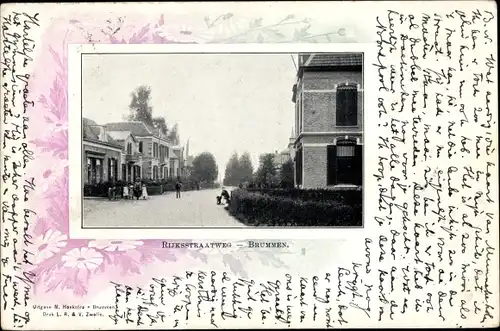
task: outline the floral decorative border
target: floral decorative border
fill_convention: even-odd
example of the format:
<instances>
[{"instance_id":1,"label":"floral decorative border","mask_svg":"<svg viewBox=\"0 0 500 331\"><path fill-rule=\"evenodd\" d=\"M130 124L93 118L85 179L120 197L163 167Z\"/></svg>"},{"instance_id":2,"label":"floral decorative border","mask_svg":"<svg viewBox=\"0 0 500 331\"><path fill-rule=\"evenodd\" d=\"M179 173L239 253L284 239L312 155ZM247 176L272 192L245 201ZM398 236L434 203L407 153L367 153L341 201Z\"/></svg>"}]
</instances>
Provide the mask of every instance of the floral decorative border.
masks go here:
<instances>
[{"instance_id":1,"label":"floral decorative border","mask_svg":"<svg viewBox=\"0 0 500 331\"><path fill-rule=\"evenodd\" d=\"M89 294L89 281L96 275L113 276L116 272L121 276L141 275L141 267L158 262L172 263L182 258L193 258L207 264L210 253L204 250L178 249L174 250L161 248L161 242L157 240L114 240L109 241L95 240L75 240L69 238L68 153L68 64L66 46L70 43L117 43L121 44L170 43L279 43L353 42L353 32L344 27L334 28L330 32L314 33L312 19L300 18L290 14L275 22L265 22L262 18L248 19L227 12L214 18L206 17L201 20L185 19L183 23L169 22L163 14L154 22L133 21L125 17L111 18L99 23L94 19L72 19L63 24L54 24L47 33L48 44L44 44L43 53L49 54L50 64L44 61L42 65L52 67L55 72L50 88L43 85L35 92L38 97L37 112L41 114L44 125L39 127L43 130L31 143L36 146L35 154L52 161L45 164L53 164L42 172L42 192L40 204L45 206L45 213L40 213L32 233L35 250L34 256L35 264L31 270L35 275L35 291L51 292L69 290L76 298ZM278 268L287 268L281 254L296 254L292 251L232 249L212 252L235 274L246 276L244 261L257 258L262 264ZM60 28L65 29L62 45L59 38L55 44L50 35Z\"/></svg>"}]
</instances>

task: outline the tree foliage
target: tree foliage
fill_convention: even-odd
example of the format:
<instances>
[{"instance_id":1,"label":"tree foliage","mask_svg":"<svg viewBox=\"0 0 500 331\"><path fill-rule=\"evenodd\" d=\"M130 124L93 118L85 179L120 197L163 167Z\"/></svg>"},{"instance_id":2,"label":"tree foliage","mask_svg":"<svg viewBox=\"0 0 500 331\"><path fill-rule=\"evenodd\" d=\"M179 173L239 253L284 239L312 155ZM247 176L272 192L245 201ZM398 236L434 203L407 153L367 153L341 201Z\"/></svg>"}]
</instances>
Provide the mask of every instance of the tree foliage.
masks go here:
<instances>
[{"instance_id":1,"label":"tree foliage","mask_svg":"<svg viewBox=\"0 0 500 331\"><path fill-rule=\"evenodd\" d=\"M154 127L152 112L153 110L150 104L151 98L151 87L144 85L140 85L135 91L130 94L132 99L129 105L129 112L128 120L133 121L140 121L144 123L149 126Z\"/></svg>"},{"instance_id":2,"label":"tree foliage","mask_svg":"<svg viewBox=\"0 0 500 331\"><path fill-rule=\"evenodd\" d=\"M210 152L205 152L200 154L195 157L192 164L192 168L191 177L195 180L201 182L209 183L213 183L217 180L218 176L218 169L215 158Z\"/></svg>"},{"instance_id":3,"label":"tree foliage","mask_svg":"<svg viewBox=\"0 0 500 331\"><path fill-rule=\"evenodd\" d=\"M237 153L234 153L231 157L226 166L225 173L224 181L224 185L231 186L238 186L243 183L252 181L253 170L253 166L251 160L250 154L246 152L239 157Z\"/></svg>"},{"instance_id":4,"label":"tree foliage","mask_svg":"<svg viewBox=\"0 0 500 331\"><path fill-rule=\"evenodd\" d=\"M256 178L258 183L265 186L269 186L273 185L276 180L276 167L274 161L274 153L267 153L260 156L259 164L259 168L257 169Z\"/></svg>"},{"instance_id":5,"label":"tree foliage","mask_svg":"<svg viewBox=\"0 0 500 331\"><path fill-rule=\"evenodd\" d=\"M167 137L173 144L177 145L180 143L180 139L179 134L178 124L176 123L171 129L168 134Z\"/></svg>"},{"instance_id":6,"label":"tree foliage","mask_svg":"<svg viewBox=\"0 0 500 331\"><path fill-rule=\"evenodd\" d=\"M153 126L156 128L161 129L159 130L163 133L161 134L167 135L169 131L167 126L166 121L164 117L156 117L154 118L153 119Z\"/></svg>"},{"instance_id":7,"label":"tree foliage","mask_svg":"<svg viewBox=\"0 0 500 331\"><path fill-rule=\"evenodd\" d=\"M254 171L250 155L249 153L245 152L240 156L239 163L239 178L241 182L250 182L252 179L253 173Z\"/></svg>"},{"instance_id":8,"label":"tree foliage","mask_svg":"<svg viewBox=\"0 0 500 331\"><path fill-rule=\"evenodd\" d=\"M239 185L239 158L237 153L234 153L229 160L226 166L224 180L223 179L223 184L227 186L235 186Z\"/></svg>"},{"instance_id":9,"label":"tree foliage","mask_svg":"<svg viewBox=\"0 0 500 331\"><path fill-rule=\"evenodd\" d=\"M176 145L180 143L179 134L179 129L176 123L171 130L169 130L165 118L160 116L158 117L153 117L153 109L151 105L151 87L146 85L141 85L131 93L131 101L129 105L129 114L126 119L129 121L140 121L152 128L160 129L161 132Z\"/></svg>"},{"instance_id":10,"label":"tree foliage","mask_svg":"<svg viewBox=\"0 0 500 331\"><path fill-rule=\"evenodd\" d=\"M291 159L282 164L280 172L280 183L283 188L293 188L294 186L294 163Z\"/></svg>"}]
</instances>

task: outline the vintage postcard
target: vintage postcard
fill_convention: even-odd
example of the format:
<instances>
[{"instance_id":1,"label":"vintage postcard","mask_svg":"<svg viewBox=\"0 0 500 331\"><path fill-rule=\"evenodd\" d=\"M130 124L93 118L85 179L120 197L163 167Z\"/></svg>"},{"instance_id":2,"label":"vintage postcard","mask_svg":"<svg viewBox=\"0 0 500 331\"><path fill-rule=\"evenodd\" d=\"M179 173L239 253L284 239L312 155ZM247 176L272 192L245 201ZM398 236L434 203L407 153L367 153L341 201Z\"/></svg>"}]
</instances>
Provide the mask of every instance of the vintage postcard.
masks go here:
<instances>
[{"instance_id":1,"label":"vintage postcard","mask_svg":"<svg viewBox=\"0 0 500 331\"><path fill-rule=\"evenodd\" d=\"M388 2L286 1L280 2L223 2L6 4L1 7L1 222L1 329L230 329L430 327L499 327L499 273L497 7L493 1L392 1Z\"/></svg>"}]
</instances>

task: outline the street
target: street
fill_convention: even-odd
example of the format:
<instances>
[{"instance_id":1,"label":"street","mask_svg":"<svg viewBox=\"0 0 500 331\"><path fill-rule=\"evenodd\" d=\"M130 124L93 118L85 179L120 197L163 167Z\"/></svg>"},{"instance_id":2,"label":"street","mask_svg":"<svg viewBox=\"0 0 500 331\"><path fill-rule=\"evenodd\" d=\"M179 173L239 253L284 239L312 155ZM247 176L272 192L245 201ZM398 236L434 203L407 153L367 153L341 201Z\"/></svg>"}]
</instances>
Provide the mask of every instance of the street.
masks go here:
<instances>
[{"instance_id":1,"label":"street","mask_svg":"<svg viewBox=\"0 0 500 331\"><path fill-rule=\"evenodd\" d=\"M102 198L87 198L83 199L84 227L173 227L228 226L245 226L228 214L223 205L216 205L216 196L221 194L221 189L208 189L197 191L183 191L180 199L176 199L175 192L169 192L162 195L149 196L148 200L127 200L121 199L114 201Z\"/></svg>"}]
</instances>

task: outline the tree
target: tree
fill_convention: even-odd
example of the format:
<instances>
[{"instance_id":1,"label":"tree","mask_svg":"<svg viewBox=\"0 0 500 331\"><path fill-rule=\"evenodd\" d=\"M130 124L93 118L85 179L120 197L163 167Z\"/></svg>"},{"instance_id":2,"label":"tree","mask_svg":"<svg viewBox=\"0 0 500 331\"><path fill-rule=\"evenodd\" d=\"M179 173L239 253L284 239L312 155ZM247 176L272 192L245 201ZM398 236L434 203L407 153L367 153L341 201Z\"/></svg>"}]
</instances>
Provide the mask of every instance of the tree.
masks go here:
<instances>
[{"instance_id":1,"label":"tree","mask_svg":"<svg viewBox=\"0 0 500 331\"><path fill-rule=\"evenodd\" d=\"M204 152L195 157L192 164L192 170L191 174L194 179L201 182L213 183L217 180L218 176L218 169L215 158L212 154L208 152Z\"/></svg>"},{"instance_id":2,"label":"tree","mask_svg":"<svg viewBox=\"0 0 500 331\"><path fill-rule=\"evenodd\" d=\"M146 124L147 126L160 129L161 132L165 135L169 135L168 127L167 127L165 117L157 117L153 118L153 110L150 104L151 100L151 87L144 85L140 85L135 91L131 93L132 100L129 106L129 115L127 116L127 120L132 121L140 121ZM175 144L179 143L178 127L175 125L175 133L173 134L176 138Z\"/></svg>"},{"instance_id":3,"label":"tree","mask_svg":"<svg viewBox=\"0 0 500 331\"><path fill-rule=\"evenodd\" d=\"M294 186L294 163L291 159L282 164L280 172L280 183L283 188L293 188Z\"/></svg>"},{"instance_id":4,"label":"tree","mask_svg":"<svg viewBox=\"0 0 500 331\"><path fill-rule=\"evenodd\" d=\"M239 168L238 175L239 181L240 183L244 182L248 182L252 181L253 167L250 155L247 151L241 155L241 156L239 160Z\"/></svg>"},{"instance_id":5,"label":"tree","mask_svg":"<svg viewBox=\"0 0 500 331\"><path fill-rule=\"evenodd\" d=\"M141 85L133 92L131 94L132 99L129 108L130 113L128 117L128 121L140 121L144 123L149 126L154 127L153 119L152 114L152 107L150 106L151 96L151 88L145 85Z\"/></svg>"},{"instance_id":6,"label":"tree","mask_svg":"<svg viewBox=\"0 0 500 331\"><path fill-rule=\"evenodd\" d=\"M223 184L227 186L237 186L239 183L238 179L239 175L239 161L238 154L235 152L231 157L228 162L226 166L224 180L223 179Z\"/></svg>"},{"instance_id":7,"label":"tree","mask_svg":"<svg viewBox=\"0 0 500 331\"><path fill-rule=\"evenodd\" d=\"M274 153L268 153L260 156L260 162L259 167L257 171L256 178L257 176L257 181L267 187L271 186L272 182L276 175L276 170L274 162Z\"/></svg>"},{"instance_id":8,"label":"tree","mask_svg":"<svg viewBox=\"0 0 500 331\"><path fill-rule=\"evenodd\" d=\"M180 143L180 139L179 135L178 124L176 123L168 133L167 139L168 138L173 144L177 145Z\"/></svg>"},{"instance_id":9,"label":"tree","mask_svg":"<svg viewBox=\"0 0 500 331\"><path fill-rule=\"evenodd\" d=\"M164 117L156 117L152 120L154 128L159 128L161 132L165 135L169 134L168 133L168 128L166 124L166 121Z\"/></svg>"}]
</instances>

